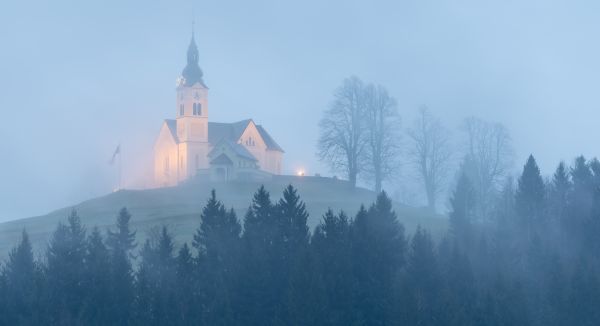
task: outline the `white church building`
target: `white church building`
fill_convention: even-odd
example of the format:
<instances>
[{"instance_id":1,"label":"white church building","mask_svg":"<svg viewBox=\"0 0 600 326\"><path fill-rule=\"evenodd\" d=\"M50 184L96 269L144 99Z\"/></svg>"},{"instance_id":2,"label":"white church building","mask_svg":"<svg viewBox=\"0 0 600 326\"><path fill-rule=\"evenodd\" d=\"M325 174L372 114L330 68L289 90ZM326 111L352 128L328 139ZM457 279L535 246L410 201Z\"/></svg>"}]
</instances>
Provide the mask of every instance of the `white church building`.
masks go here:
<instances>
[{"instance_id":1,"label":"white church building","mask_svg":"<svg viewBox=\"0 0 600 326\"><path fill-rule=\"evenodd\" d=\"M203 73L199 65L198 50L193 36L187 52L187 64L178 80L175 119L166 119L163 123L154 146L154 178L156 186L173 186L192 178L203 178L222 181L243 179L260 180L281 174L282 168L283 150L261 125L257 125L252 119L229 123L209 122L208 88L203 80Z\"/></svg>"}]
</instances>

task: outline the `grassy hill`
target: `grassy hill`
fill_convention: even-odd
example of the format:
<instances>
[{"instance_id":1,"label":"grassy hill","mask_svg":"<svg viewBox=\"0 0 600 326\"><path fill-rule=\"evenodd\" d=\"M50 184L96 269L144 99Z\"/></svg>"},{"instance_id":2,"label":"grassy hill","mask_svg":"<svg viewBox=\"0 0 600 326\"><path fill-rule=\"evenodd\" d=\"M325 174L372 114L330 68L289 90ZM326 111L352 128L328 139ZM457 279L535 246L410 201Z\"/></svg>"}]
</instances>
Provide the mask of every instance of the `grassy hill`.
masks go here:
<instances>
[{"instance_id":1,"label":"grassy hill","mask_svg":"<svg viewBox=\"0 0 600 326\"><path fill-rule=\"evenodd\" d=\"M103 228L111 227L120 208L127 207L132 214L132 227L137 230L139 243L158 226L167 225L175 236L178 243L190 241L200 222L199 215L210 194L211 189L215 189L218 197L228 208L233 207L241 220L250 203L253 194L261 184L253 182L230 182L226 183L190 183L176 187L145 190L123 190L54 211L46 215L0 223L0 257L5 257L8 252L17 242L23 228L27 229L37 254L44 249L51 234L59 221L65 221L72 208L77 210L84 224L89 228L96 226ZM310 214L309 223L311 230L317 225L325 211L330 207L336 211L343 210L353 216L362 204L369 205L375 198L375 192L359 188L351 191L345 181L319 177L279 176L264 184L274 202L279 199L285 186L292 184L296 187ZM394 203L394 208L408 232L412 232L419 224L429 229L434 235L442 233L446 227L446 219L430 214L423 210Z\"/></svg>"}]
</instances>

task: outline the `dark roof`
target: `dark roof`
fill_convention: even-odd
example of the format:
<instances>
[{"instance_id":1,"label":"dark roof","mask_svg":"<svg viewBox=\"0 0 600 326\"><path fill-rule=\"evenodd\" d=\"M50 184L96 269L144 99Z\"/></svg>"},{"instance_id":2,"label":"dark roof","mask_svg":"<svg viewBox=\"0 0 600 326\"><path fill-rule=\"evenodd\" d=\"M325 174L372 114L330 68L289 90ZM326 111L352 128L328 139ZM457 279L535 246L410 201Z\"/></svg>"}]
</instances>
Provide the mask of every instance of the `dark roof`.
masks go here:
<instances>
[{"instance_id":1,"label":"dark roof","mask_svg":"<svg viewBox=\"0 0 600 326\"><path fill-rule=\"evenodd\" d=\"M223 145L227 146L232 149L232 150L235 154L239 156L253 161L257 161L257 160L254 156L247 148L242 145L229 140L221 140L220 142L214 145L214 147L208 155L210 156L214 155L215 152L218 151L219 147Z\"/></svg>"},{"instance_id":2,"label":"dark roof","mask_svg":"<svg viewBox=\"0 0 600 326\"><path fill-rule=\"evenodd\" d=\"M223 153L224 154L220 154L219 156L209 162L212 164L223 164L232 165L233 163L229 158L228 156Z\"/></svg>"},{"instance_id":3,"label":"dark roof","mask_svg":"<svg viewBox=\"0 0 600 326\"><path fill-rule=\"evenodd\" d=\"M187 63L182 72L183 82L183 86L192 86L197 83L199 83L203 86L206 87L203 80L203 73L199 65L199 55L197 47L194 38L193 34L191 41L187 51Z\"/></svg>"},{"instance_id":4,"label":"dark roof","mask_svg":"<svg viewBox=\"0 0 600 326\"><path fill-rule=\"evenodd\" d=\"M261 136L265 142L268 149L273 150L284 152L283 150L268 133L261 125L256 125L257 128Z\"/></svg>"},{"instance_id":5,"label":"dark roof","mask_svg":"<svg viewBox=\"0 0 600 326\"><path fill-rule=\"evenodd\" d=\"M177 127L176 120L172 119L165 119L166 124L170 131L172 136L176 143L180 143L179 142L177 135Z\"/></svg>"},{"instance_id":6,"label":"dark roof","mask_svg":"<svg viewBox=\"0 0 600 326\"><path fill-rule=\"evenodd\" d=\"M232 123L208 122L208 140L210 144L215 145L222 141L226 141L236 145L234 148L240 148L249 153L254 160L254 156L243 146L237 143L237 142L252 120L251 119L247 119ZM282 149L261 125L256 125L258 131L265 142L267 149L284 152ZM172 135L176 142L179 142L177 135L177 127L176 120L170 119L166 119L165 121L170 130Z\"/></svg>"},{"instance_id":7,"label":"dark roof","mask_svg":"<svg viewBox=\"0 0 600 326\"><path fill-rule=\"evenodd\" d=\"M237 141L241 136L244 131L252 120L248 119L237 122L232 123L228 123L208 122L208 132L209 142L212 144L216 144L222 140Z\"/></svg>"}]
</instances>

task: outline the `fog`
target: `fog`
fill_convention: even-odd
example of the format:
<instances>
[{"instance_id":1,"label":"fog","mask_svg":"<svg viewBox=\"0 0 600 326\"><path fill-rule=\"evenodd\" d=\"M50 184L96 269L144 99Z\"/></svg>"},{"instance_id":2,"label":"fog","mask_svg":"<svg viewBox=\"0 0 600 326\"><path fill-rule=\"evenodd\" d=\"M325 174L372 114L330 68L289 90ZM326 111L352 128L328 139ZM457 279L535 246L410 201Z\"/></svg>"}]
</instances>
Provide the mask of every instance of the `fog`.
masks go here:
<instances>
[{"instance_id":1,"label":"fog","mask_svg":"<svg viewBox=\"0 0 600 326\"><path fill-rule=\"evenodd\" d=\"M330 172L315 156L319 118L331 100L331 94L344 78L353 75L385 86L396 99L403 122L410 122L419 106L425 104L455 133L463 118L473 115L505 124L513 137L517 171L530 153L534 153L543 173L548 175L560 160L570 160L578 154L596 155L600 130L597 126L600 45L597 40L600 23L597 18L600 3L589 1L335 1L257 1L202 2L180 1L105 1L101 2L37 1L3 3L0 13L0 106L1 118L0 221L31 216L110 192L116 185L116 168L107 164L117 144L122 144L124 187L146 187L153 143L163 119L175 117L175 81L185 64L185 54L194 21L204 78L210 90L210 120L227 122L250 118L265 126L286 152L284 170L289 174L302 167L309 174Z\"/></svg>"}]
</instances>

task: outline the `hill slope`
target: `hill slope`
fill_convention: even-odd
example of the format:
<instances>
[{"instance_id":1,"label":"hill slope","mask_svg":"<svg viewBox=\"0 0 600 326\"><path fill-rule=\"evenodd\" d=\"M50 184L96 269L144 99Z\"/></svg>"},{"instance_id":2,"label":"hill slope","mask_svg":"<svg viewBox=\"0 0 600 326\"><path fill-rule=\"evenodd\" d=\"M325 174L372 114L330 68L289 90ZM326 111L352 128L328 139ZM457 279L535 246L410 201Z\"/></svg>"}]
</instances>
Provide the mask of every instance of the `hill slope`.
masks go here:
<instances>
[{"instance_id":1,"label":"hill slope","mask_svg":"<svg viewBox=\"0 0 600 326\"><path fill-rule=\"evenodd\" d=\"M36 252L43 250L51 234L59 221L65 221L72 208L77 210L84 224L89 228L96 226L104 228L113 226L116 215L121 207L127 207L132 214L132 227L138 231L138 242L142 241L155 226L167 225L175 236L178 243L190 241L200 222L199 215L210 194L211 189L215 189L218 197L228 208L233 207L241 221L253 195L261 184L252 182L230 182L228 183L191 183L176 187L145 190L124 190L83 202L72 207L61 208L46 215L0 223L0 257L5 257L7 253L17 242L23 227L28 231ZM369 205L375 199L376 193L362 188L350 190L345 181L316 177L279 176L264 184L274 203L279 199L285 186L292 184L297 188L301 199L305 201L310 214L309 223L311 230L316 226L327 209L342 210L353 216L362 204ZM445 229L447 224L445 219L429 214L422 210L394 203L394 208L408 232L412 232L419 224L429 229L435 234L439 234Z\"/></svg>"}]
</instances>

